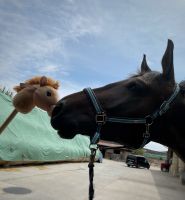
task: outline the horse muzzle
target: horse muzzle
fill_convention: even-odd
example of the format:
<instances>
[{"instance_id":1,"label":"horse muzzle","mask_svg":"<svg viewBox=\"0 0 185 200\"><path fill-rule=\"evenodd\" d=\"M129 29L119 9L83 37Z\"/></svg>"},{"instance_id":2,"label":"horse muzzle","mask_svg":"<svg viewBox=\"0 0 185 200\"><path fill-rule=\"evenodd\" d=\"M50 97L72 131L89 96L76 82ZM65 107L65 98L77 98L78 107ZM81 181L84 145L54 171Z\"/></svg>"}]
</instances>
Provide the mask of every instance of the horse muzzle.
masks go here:
<instances>
[{"instance_id":1,"label":"horse muzzle","mask_svg":"<svg viewBox=\"0 0 185 200\"><path fill-rule=\"evenodd\" d=\"M61 127L60 128L62 115L63 113L62 108L60 104L56 104L51 113L51 125L54 129L59 130Z\"/></svg>"}]
</instances>

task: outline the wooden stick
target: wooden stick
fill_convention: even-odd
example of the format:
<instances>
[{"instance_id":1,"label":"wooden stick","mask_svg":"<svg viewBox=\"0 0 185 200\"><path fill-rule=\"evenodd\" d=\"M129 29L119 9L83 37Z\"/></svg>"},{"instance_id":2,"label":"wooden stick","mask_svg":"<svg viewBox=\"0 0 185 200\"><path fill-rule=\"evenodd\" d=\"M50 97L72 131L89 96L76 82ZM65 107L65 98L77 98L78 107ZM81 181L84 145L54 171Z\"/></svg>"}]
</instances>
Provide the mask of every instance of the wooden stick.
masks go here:
<instances>
[{"instance_id":1,"label":"wooden stick","mask_svg":"<svg viewBox=\"0 0 185 200\"><path fill-rule=\"evenodd\" d=\"M0 127L0 135L8 125L16 115L18 112L15 108L5 121Z\"/></svg>"}]
</instances>

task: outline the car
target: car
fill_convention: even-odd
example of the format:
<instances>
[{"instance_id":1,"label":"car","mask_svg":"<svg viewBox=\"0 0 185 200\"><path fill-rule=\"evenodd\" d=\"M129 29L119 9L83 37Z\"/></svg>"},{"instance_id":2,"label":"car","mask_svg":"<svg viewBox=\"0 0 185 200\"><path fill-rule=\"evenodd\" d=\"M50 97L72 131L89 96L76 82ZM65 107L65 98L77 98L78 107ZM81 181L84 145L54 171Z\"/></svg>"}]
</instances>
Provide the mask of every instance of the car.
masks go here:
<instances>
[{"instance_id":1,"label":"car","mask_svg":"<svg viewBox=\"0 0 185 200\"><path fill-rule=\"evenodd\" d=\"M150 167L150 165L148 161L144 156L138 155L128 155L126 159L126 163L128 167L134 167L138 168L141 167L149 169Z\"/></svg>"},{"instance_id":2,"label":"car","mask_svg":"<svg viewBox=\"0 0 185 200\"><path fill-rule=\"evenodd\" d=\"M171 164L170 162L166 160L165 162L161 163L161 171L169 172L169 171Z\"/></svg>"}]
</instances>

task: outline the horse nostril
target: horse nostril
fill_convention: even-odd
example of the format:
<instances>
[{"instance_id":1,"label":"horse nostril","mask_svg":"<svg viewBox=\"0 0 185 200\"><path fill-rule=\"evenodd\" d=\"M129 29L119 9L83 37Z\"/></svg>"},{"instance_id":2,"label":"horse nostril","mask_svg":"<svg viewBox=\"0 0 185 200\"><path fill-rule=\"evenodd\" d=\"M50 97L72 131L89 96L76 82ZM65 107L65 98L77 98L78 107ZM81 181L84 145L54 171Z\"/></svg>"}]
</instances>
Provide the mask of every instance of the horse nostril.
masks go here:
<instances>
[{"instance_id":1,"label":"horse nostril","mask_svg":"<svg viewBox=\"0 0 185 200\"><path fill-rule=\"evenodd\" d=\"M52 118L54 118L60 115L61 114L63 105L60 104L60 106L58 105L57 104L53 110L52 114Z\"/></svg>"},{"instance_id":2,"label":"horse nostril","mask_svg":"<svg viewBox=\"0 0 185 200\"><path fill-rule=\"evenodd\" d=\"M54 129L56 125L59 126L56 124L60 123L57 121L60 121L60 118L63 112L64 103L62 102L58 102L60 103L57 103L52 112L51 117L51 124L53 127Z\"/></svg>"}]
</instances>

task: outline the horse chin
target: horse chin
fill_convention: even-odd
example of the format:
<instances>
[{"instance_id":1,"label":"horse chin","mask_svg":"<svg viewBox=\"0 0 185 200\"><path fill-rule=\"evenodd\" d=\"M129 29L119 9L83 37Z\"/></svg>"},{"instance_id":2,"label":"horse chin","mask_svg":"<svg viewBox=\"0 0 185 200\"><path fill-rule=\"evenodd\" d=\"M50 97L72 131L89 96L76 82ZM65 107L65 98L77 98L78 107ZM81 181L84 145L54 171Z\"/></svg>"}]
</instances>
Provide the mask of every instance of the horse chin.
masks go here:
<instances>
[{"instance_id":1,"label":"horse chin","mask_svg":"<svg viewBox=\"0 0 185 200\"><path fill-rule=\"evenodd\" d=\"M66 133L64 132L59 130L58 133L59 136L64 139L73 139L74 138L76 134L72 133L68 134L70 133Z\"/></svg>"},{"instance_id":2,"label":"horse chin","mask_svg":"<svg viewBox=\"0 0 185 200\"><path fill-rule=\"evenodd\" d=\"M71 128L73 127L69 128L68 126L68 129L61 129L57 131L58 134L61 138L66 139L72 139L78 134L79 134L86 136L90 136L88 137L92 138L94 134L94 130L92 133L92 131L84 130L85 129L81 130L80 128Z\"/></svg>"}]
</instances>

